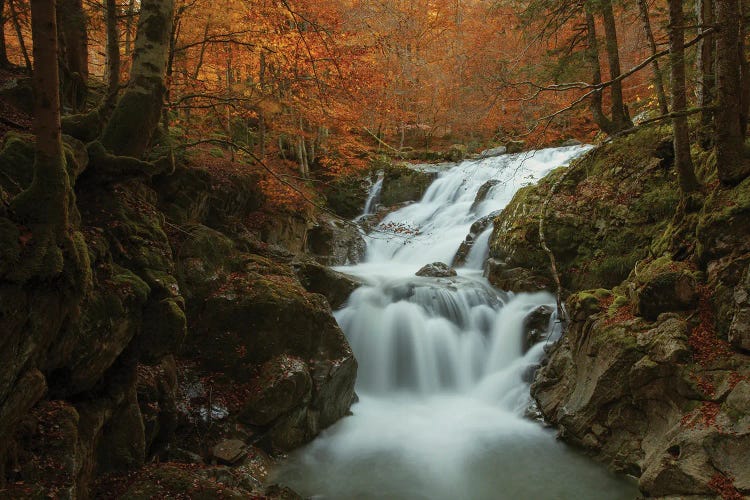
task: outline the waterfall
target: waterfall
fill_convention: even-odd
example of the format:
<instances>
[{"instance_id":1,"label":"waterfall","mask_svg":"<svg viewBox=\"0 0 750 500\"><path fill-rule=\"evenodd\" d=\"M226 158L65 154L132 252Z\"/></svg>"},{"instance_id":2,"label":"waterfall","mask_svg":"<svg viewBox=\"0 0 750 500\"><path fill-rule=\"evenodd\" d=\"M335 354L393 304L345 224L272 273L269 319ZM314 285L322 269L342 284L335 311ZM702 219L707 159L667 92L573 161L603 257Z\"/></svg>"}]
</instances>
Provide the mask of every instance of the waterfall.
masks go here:
<instances>
[{"instance_id":1,"label":"waterfall","mask_svg":"<svg viewBox=\"0 0 750 500\"><path fill-rule=\"evenodd\" d=\"M373 214L379 202L383 183L385 174L382 170L378 172L376 181L371 187L365 205L362 215L360 217Z\"/></svg>"},{"instance_id":2,"label":"waterfall","mask_svg":"<svg viewBox=\"0 0 750 500\"><path fill-rule=\"evenodd\" d=\"M359 363L357 390L360 401L352 407L353 415L341 421L304 449L294 454L273 478L315 498L476 499L525 498L633 498L633 486L597 467L556 441L549 430L523 416L530 404L528 380L543 355L542 343L523 351L526 318L539 307L554 305L554 298L548 293L514 295L492 288L480 273L488 252L492 225L478 235L462 269L453 277L419 277L414 274L424 265L439 261L449 264L475 221L507 206L516 191L586 151L587 147L568 147L468 161L442 171L420 201L390 213L368 237L365 263L341 269L362 278L368 284L356 290L335 317L349 340ZM484 199L476 199L482 185L494 180ZM554 318L550 318L548 328L554 328Z\"/></svg>"}]
</instances>

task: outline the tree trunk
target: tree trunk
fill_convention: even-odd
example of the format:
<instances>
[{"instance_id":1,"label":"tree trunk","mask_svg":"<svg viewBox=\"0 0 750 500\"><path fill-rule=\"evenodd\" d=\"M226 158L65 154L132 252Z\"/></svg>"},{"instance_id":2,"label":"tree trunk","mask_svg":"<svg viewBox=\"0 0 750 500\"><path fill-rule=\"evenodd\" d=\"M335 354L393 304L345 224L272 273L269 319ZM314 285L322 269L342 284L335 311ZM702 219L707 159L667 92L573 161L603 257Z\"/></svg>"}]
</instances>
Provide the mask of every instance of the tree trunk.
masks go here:
<instances>
[{"instance_id":1,"label":"tree trunk","mask_svg":"<svg viewBox=\"0 0 750 500\"><path fill-rule=\"evenodd\" d=\"M88 54L87 25L86 16L84 12L82 0L58 0L57 9L57 15L59 30L59 36L62 70L62 87L65 101L75 112L83 109L87 95L88 69Z\"/></svg>"},{"instance_id":2,"label":"tree trunk","mask_svg":"<svg viewBox=\"0 0 750 500\"><path fill-rule=\"evenodd\" d=\"M750 69L746 55L746 39L748 31L747 26L748 16L750 16L750 0L740 0L740 31L738 49L738 55L740 62L741 80L740 121L740 125L743 138L747 136L748 121L750 118Z\"/></svg>"},{"instance_id":3,"label":"tree trunk","mask_svg":"<svg viewBox=\"0 0 750 500\"><path fill-rule=\"evenodd\" d=\"M33 0L31 4L34 68L32 79L34 90L34 114L33 131L36 137L35 148L34 174L31 185L12 200L11 207L18 220L29 227L33 235L32 244L24 266L19 266L19 272L26 278L33 276L50 277L58 275L63 269L63 255L60 245L64 243L67 233L70 184L66 170L61 138L57 27L54 0Z\"/></svg>"},{"instance_id":4,"label":"tree trunk","mask_svg":"<svg viewBox=\"0 0 750 500\"><path fill-rule=\"evenodd\" d=\"M586 55L592 70L592 85L598 85L602 83L601 69L599 57L598 41L596 31L595 19L592 13L587 6L586 13L588 49ZM589 106L595 123L605 134L611 134L614 128L612 123L606 116L603 111L603 96L602 91L597 91L592 94Z\"/></svg>"},{"instance_id":5,"label":"tree trunk","mask_svg":"<svg viewBox=\"0 0 750 500\"><path fill-rule=\"evenodd\" d=\"M698 83L696 87L697 104L701 109L701 133L703 137L704 146L710 145L709 135L706 131L710 130L713 120L713 111L709 108L714 104L715 88L715 46L716 40L713 34L704 35L705 31L714 25L714 13L713 0L697 0L695 5L697 18L699 27L698 34L705 36L698 42L696 60Z\"/></svg>"},{"instance_id":6,"label":"tree trunk","mask_svg":"<svg viewBox=\"0 0 750 500\"><path fill-rule=\"evenodd\" d=\"M101 140L103 146L115 155L139 158L143 156L159 123L165 90L164 77L167 63L174 11L174 0L142 0L130 78L128 86L118 102L103 132Z\"/></svg>"},{"instance_id":7,"label":"tree trunk","mask_svg":"<svg viewBox=\"0 0 750 500\"><path fill-rule=\"evenodd\" d=\"M5 0L0 0L0 67L6 68L11 66L7 56L7 50L5 36L5 24L7 19L5 15Z\"/></svg>"},{"instance_id":8,"label":"tree trunk","mask_svg":"<svg viewBox=\"0 0 750 500\"><path fill-rule=\"evenodd\" d=\"M669 113L668 103L664 87L662 75L658 59L654 59L652 64L653 74L653 82L659 104L660 114L665 115ZM652 56L657 53L657 46L654 37L651 25L648 5L646 0L638 0L639 8L645 36L649 44L650 52Z\"/></svg>"},{"instance_id":9,"label":"tree trunk","mask_svg":"<svg viewBox=\"0 0 750 500\"><path fill-rule=\"evenodd\" d=\"M610 77L613 80L620 76L621 72L616 24L611 0L602 0L602 13L604 24L606 47ZM621 81L616 81L611 86L611 108L612 122L616 132L631 128L633 126L624 103L623 96L622 85Z\"/></svg>"},{"instance_id":10,"label":"tree trunk","mask_svg":"<svg viewBox=\"0 0 750 500\"><path fill-rule=\"evenodd\" d=\"M18 13L15 8L15 0L8 0L8 5L11 15L18 42L24 61L27 71L31 72L32 65L24 39L21 28Z\"/></svg>"},{"instance_id":11,"label":"tree trunk","mask_svg":"<svg viewBox=\"0 0 750 500\"><path fill-rule=\"evenodd\" d=\"M677 171L680 188L683 195L696 191L699 187L691 157L688 123L687 117L684 113L687 107L684 50L684 17L682 0L669 0L670 27L669 32L672 94L672 108L676 116L673 120L674 135L675 167Z\"/></svg>"},{"instance_id":12,"label":"tree trunk","mask_svg":"<svg viewBox=\"0 0 750 500\"><path fill-rule=\"evenodd\" d=\"M716 69L717 84L716 101L717 99L716 124L716 153L718 174L722 183L732 185L740 182L749 174L743 158L744 140L741 125L741 109L738 98L741 94L740 62L739 54L740 12L738 0L716 0L716 23L720 28L717 37Z\"/></svg>"},{"instance_id":13,"label":"tree trunk","mask_svg":"<svg viewBox=\"0 0 750 500\"><path fill-rule=\"evenodd\" d=\"M118 14L117 4L116 0L105 0L106 31L107 35L106 46L106 56L107 96L107 102L114 104L119 89L120 79L120 57L119 34L117 18Z\"/></svg>"}]
</instances>

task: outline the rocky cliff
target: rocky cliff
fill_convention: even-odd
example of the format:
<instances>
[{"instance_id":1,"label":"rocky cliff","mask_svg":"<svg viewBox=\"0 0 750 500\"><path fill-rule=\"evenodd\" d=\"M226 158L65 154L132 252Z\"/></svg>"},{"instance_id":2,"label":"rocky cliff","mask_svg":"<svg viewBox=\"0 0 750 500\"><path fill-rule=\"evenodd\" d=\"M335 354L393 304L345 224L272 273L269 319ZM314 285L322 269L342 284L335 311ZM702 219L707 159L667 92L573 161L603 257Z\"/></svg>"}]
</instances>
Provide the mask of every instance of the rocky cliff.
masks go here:
<instances>
[{"instance_id":1,"label":"rocky cliff","mask_svg":"<svg viewBox=\"0 0 750 500\"><path fill-rule=\"evenodd\" d=\"M310 230L323 223L293 215L259 216L263 201L254 176L241 170L206 170L198 162L183 158L173 174L154 177L104 178L82 143L68 136L65 140L70 181L77 197L70 207L70 239L57 261L37 261L32 250L38 233L18 221L10 201L31 183L33 156L30 137L7 136L0 152L0 466L0 498L80 498L121 496L128 498L220 493L238 499L260 494L275 498L294 498L293 492L277 489L265 491L262 483L271 454L296 448L348 413L358 364L332 315L328 298L315 292L325 291L335 304L356 283L299 254L306 247ZM322 260L335 261L333 241L340 241L330 235L315 248Z\"/></svg>"},{"instance_id":2,"label":"rocky cliff","mask_svg":"<svg viewBox=\"0 0 750 500\"><path fill-rule=\"evenodd\" d=\"M649 128L600 146L573 164L565 177L563 169L554 172L537 186L524 188L496 219L487 271L494 284L518 292L552 287L547 256L540 248L538 222L551 187L558 182L558 193L551 198L545 217L546 239L558 261L571 321L563 340L550 347L548 359L535 378L531 391L544 417L560 429L560 436L618 470L638 477L641 490L646 497L695 498L741 498L750 494L750 345L747 340L750 285L750 178L731 188L716 183L712 154L694 150L705 191L681 203L671 164L668 128Z\"/></svg>"}]
</instances>

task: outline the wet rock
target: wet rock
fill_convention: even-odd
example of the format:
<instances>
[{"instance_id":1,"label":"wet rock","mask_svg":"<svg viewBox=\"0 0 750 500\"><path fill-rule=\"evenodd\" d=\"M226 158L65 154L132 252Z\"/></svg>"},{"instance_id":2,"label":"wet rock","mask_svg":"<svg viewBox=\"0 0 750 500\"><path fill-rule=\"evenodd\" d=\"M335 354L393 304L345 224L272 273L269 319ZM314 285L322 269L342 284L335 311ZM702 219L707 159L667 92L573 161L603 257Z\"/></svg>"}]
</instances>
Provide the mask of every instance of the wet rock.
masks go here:
<instances>
[{"instance_id":1,"label":"wet rock","mask_svg":"<svg viewBox=\"0 0 750 500\"><path fill-rule=\"evenodd\" d=\"M357 365L347 341L337 324L324 297L304 291L290 267L274 263L259 256L247 256L242 271L230 274L204 303L189 341L191 352L206 369L226 373L241 382L255 383L253 376L259 366L270 383L258 386L259 393L247 396L245 417L257 424L263 422L268 429L271 449L288 450L308 442L322 430L346 414L352 401ZM285 359L293 367L287 379L281 367Z\"/></svg>"},{"instance_id":2,"label":"wet rock","mask_svg":"<svg viewBox=\"0 0 750 500\"><path fill-rule=\"evenodd\" d=\"M727 353L704 366L693 362L688 321L680 314L661 314L655 323L630 315L611 319L605 296L601 294L596 308L587 297L597 297L582 291L568 301L572 322L564 338L551 350L549 363L540 369L532 386L532 393L546 419L559 426L562 438L582 447L615 469L640 476L639 487L646 497L695 496L713 496L719 483L741 494L749 493L746 471L749 458L746 442L750 441L747 386L740 382L748 371L746 367L731 375L743 362L742 355Z\"/></svg>"},{"instance_id":3,"label":"wet rock","mask_svg":"<svg viewBox=\"0 0 750 500\"><path fill-rule=\"evenodd\" d=\"M426 172L413 169L403 165L396 165L385 169L385 173L380 201L382 205L387 207L406 202L411 202L420 200L437 176L436 172Z\"/></svg>"},{"instance_id":4,"label":"wet rock","mask_svg":"<svg viewBox=\"0 0 750 500\"><path fill-rule=\"evenodd\" d=\"M486 230L492 225L495 218L501 212L494 212L473 223L467 236L460 246L455 256L452 264L455 268L464 265L468 256L469 255L478 236Z\"/></svg>"},{"instance_id":5,"label":"wet rock","mask_svg":"<svg viewBox=\"0 0 750 500\"><path fill-rule=\"evenodd\" d=\"M363 282L359 279L353 276L335 271L312 260L306 259L299 259L293 262L294 270L302 285L309 292L321 294L326 297L332 309L338 309L346 302L353 291L362 286Z\"/></svg>"},{"instance_id":6,"label":"wet rock","mask_svg":"<svg viewBox=\"0 0 750 500\"><path fill-rule=\"evenodd\" d=\"M485 201L491 189L501 182L498 180L489 180L482 185L479 189L470 210L474 211L481 203Z\"/></svg>"},{"instance_id":7,"label":"wet rock","mask_svg":"<svg viewBox=\"0 0 750 500\"><path fill-rule=\"evenodd\" d=\"M552 316L555 311L553 307L547 305L543 305L534 309L524 318L523 327L524 334L523 339L523 348L525 352L539 342L546 339L549 334L549 323Z\"/></svg>"},{"instance_id":8,"label":"wet rock","mask_svg":"<svg viewBox=\"0 0 750 500\"><path fill-rule=\"evenodd\" d=\"M240 415L241 420L251 425L264 426L296 407L309 403L311 398L312 380L306 365L301 359L286 355L281 355L267 362L261 367L260 374L251 387L251 392Z\"/></svg>"},{"instance_id":9,"label":"wet rock","mask_svg":"<svg viewBox=\"0 0 750 500\"><path fill-rule=\"evenodd\" d=\"M246 454L247 446L243 441L236 439L231 439L222 441L214 446L211 451L212 455L218 462L229 465L233 465L243 459Z\"/></svg>"},{"instance_id":10,"label":"wet rock","mask_svg":"<svg viewBox=\"0 0 750 500\"><path fill-rule=\"evenodd\" d=\"M317 224L308 231L305 246L307 253L314 259L324 265L333 266L359 263L364 257L366 245L358 227L354 224L330 218L322 218Z\"/></svg>"},{"instance_id":11,"label":"wet rock","mask_svg":"<svg viewBox=\"0 0 750 500\"><path fill-rule=\"evenodd\" d=\"M488 158L502 155L507 153L507 149L504 145L490 149L484 150L480 153L480 158Z\"/></svg>"},{"instance_id":12,"label":"wet rock","mask_svg":"<svg viewBox=\"0 0 750 500\"><path fill-rule=\"evenodd\" d=\"M575 139L569 139L560 144L561 147L568 147L581 146L582 144L581 142Z\"/></svg>"},{"instance_id":13,"label":"wet rock","mask_svg":"<svg viewBox=\"0 0 750 500\"><path fill-rule=\"evenodd\" d=\"M453 268L446 264L441 262L434 262L436 263L429 264L417 271L416 276L425 277L452 277L457 276L457 272Z\"/></svg>"},{"instance_id":14,"label":"wet rock","mask_svg":"<svg viewBox=\"0 0 750 500\"><path fill-rule=\"evenodd\" d=\"M491 284L502 290L518 293L529 293L552 289L552 280L546 276L538 274L524 267L509 267L505 262L495 259L488 259L485 268L485 275Z\"/></svg>"}]
</instances>

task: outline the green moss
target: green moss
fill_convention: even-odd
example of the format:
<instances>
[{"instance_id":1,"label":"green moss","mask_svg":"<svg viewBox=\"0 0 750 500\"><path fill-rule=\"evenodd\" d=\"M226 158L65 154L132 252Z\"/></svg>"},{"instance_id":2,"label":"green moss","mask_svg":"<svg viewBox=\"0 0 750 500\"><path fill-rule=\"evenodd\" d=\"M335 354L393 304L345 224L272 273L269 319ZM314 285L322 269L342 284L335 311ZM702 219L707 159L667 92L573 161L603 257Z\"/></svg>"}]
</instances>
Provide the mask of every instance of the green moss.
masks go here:
<instances>
[{"instance_id":1,"label":"green moss","mask_svg":"<svg viewBox=\"0 0 750 500\"><path fill-rule=\"evenodd\" d=\"M34 167L34 140L32 136L19 135L11 133L6 136L2 151L0 151L0 186L6 190L11 194L17 194L30 186L33 179Z\"/></svg>"},{"instance_id":2,"label":"green moss","mask_svg":"<svg viewBox=\"0 0 750 500\"><path fill-rule=\"evenodd\" d=\"M87 113L64 116L61 120L62 129L63 133L85 142L89 142L94 140L100 135L103 124L99 109L95 109Z\"/></svg>"}]
</instances>

